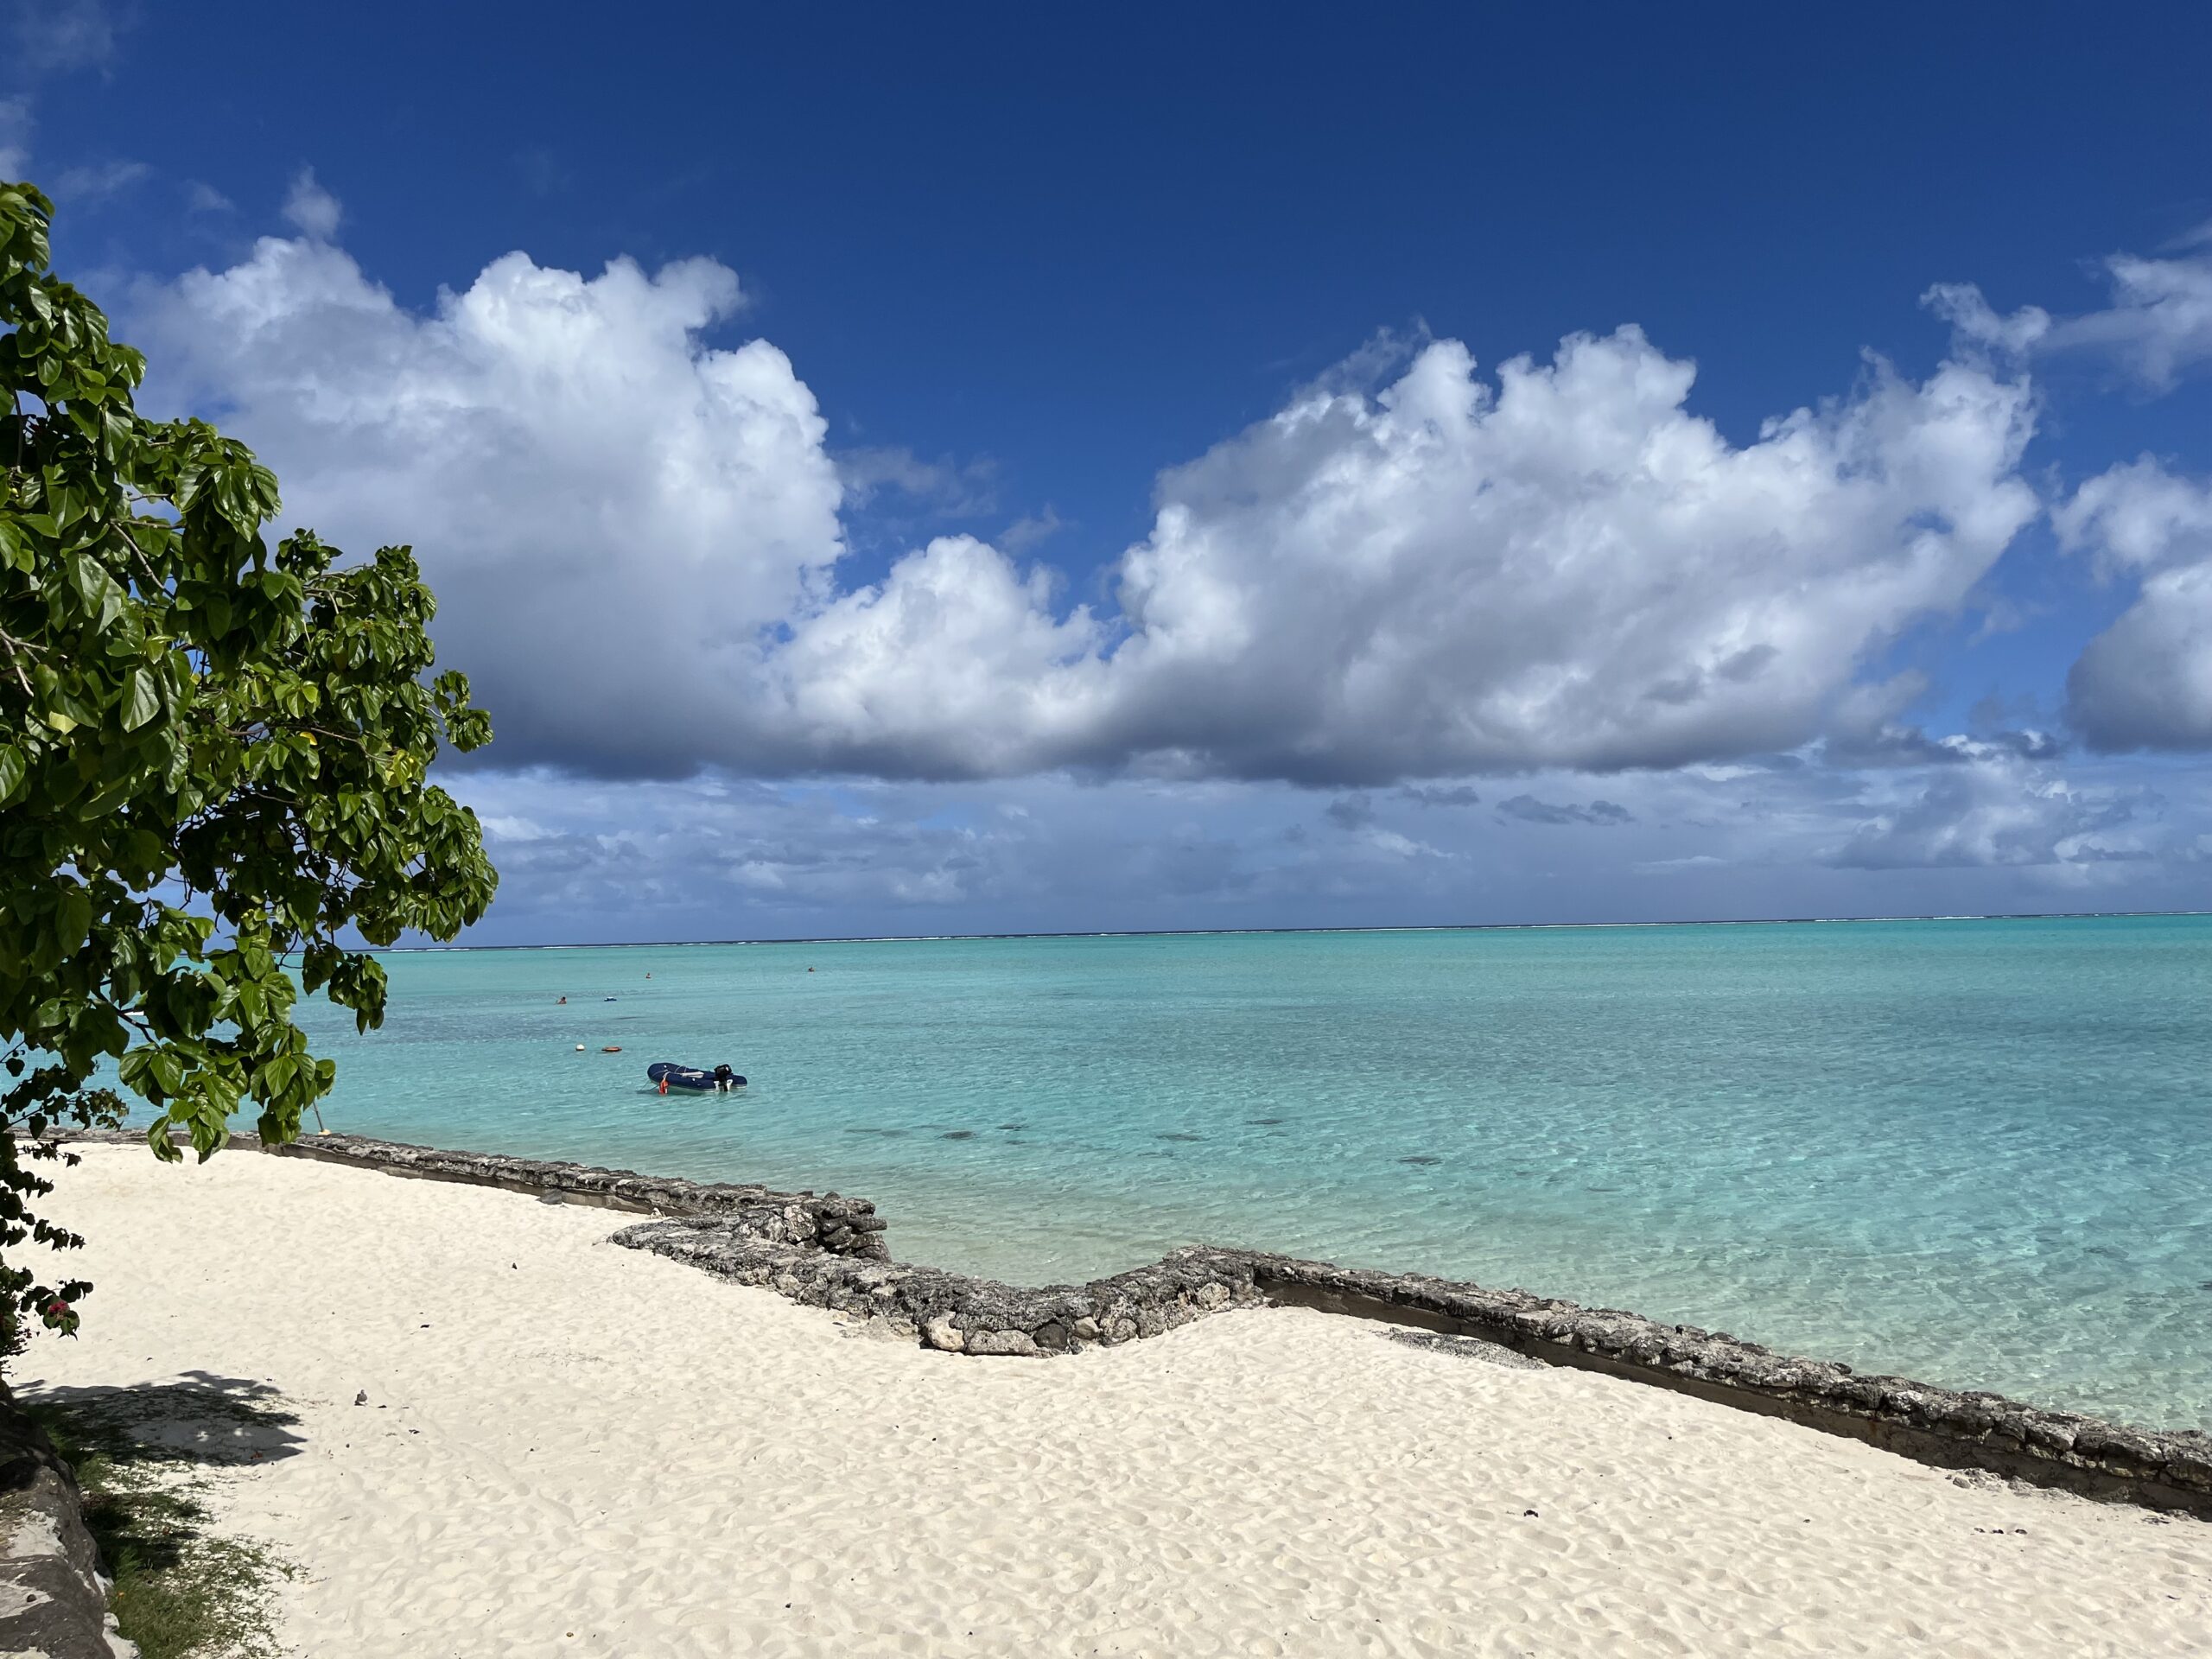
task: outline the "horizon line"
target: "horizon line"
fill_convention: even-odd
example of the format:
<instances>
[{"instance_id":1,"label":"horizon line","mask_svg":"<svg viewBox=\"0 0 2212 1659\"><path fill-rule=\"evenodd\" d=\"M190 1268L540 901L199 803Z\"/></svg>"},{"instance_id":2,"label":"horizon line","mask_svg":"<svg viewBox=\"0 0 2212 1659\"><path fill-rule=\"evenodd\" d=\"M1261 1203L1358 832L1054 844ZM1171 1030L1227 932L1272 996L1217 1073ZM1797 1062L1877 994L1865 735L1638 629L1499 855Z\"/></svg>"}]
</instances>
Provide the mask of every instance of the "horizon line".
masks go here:
<instances>
[{"instance_id":1,"label":"horizon line","mask_svg":"<svg viewBox=\"0 0 2212 1659\"><path fill-rule=\"evenodd\" d=\"M2212 915L2212 910L2179 909L2030 912L1943 913L1827 916L1712 918L1643 920L1433 923L1401 925L1357 924L1303 926L1059 930L880 935L829 935L697 939L662 939L525 944L443 944L362 947L370 953L393 954L511 950L732 947L791 944L959 942L1090 938L1151 938L1359 933L1595 930L1682 927L1834 925L1910 922L1962 922L2188 918Z\"/></svg>"}]
</instances>

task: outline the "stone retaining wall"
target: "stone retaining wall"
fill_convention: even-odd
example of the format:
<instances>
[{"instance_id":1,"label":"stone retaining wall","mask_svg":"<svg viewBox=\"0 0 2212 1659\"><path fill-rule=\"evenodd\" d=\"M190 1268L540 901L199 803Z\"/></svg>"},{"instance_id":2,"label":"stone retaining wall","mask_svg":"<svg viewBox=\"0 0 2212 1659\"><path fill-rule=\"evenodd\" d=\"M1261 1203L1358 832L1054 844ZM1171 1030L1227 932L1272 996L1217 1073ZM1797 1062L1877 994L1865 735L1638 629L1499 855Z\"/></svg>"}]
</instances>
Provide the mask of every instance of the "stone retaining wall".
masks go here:
<instances>
[{"instance_id":1,"label":"stone retaining wall","mask_svg":"<svg viewBox=\"0 0 2212 1659\"><path fill-rule=\"evenodd\" d=\"M767 1243L718 1222L667 1220L633 1225L615 1234L612 1242L674 1259L742 1284L767 1287L803 1304L889 1322L935 1349L981 1356L1038 1357L1154 1336L1224 1308L1261 1305L1266 1299L1255 1284L1249 1255L1201 1249L1174 1252L1157 1264L1077 1287L1022 1287L888 1260L860 1260Z\"/></svg>"},{"instance_id":2,"label":"stone retaining wall","mask_svg":"<svg viewBox=\"0 0 2212 1659\"><path fill-rule=\"evenodd\" d=\"M136 1659L137 1647L117 1633L96 1546L83 1521L81 1497L73 1475L46 1435L0 1385L0 1656L37 1656L41 1659Z\"/></svg>"},{"instance_id":3,"label":"stone retaining wall","mask_svg":"<svg viewBox=\"0 0 2212 1659\"><path fill-rule=\"evenodd\" d=\"M375 1167L394 1174L496 1187L623 1211L671 1216L711 1217L765 1243L796 1246L837 1255L887 1260L883 1223L868 1200L805 1192L785 1194L755 1184L702 1183L563 1162L549 1162L501 1154L449 1151L333 1134L261 1148L276 1155ZM236 1136L232 1144L259 1144L250 1136Z\"/></svg>"}]
</instances>

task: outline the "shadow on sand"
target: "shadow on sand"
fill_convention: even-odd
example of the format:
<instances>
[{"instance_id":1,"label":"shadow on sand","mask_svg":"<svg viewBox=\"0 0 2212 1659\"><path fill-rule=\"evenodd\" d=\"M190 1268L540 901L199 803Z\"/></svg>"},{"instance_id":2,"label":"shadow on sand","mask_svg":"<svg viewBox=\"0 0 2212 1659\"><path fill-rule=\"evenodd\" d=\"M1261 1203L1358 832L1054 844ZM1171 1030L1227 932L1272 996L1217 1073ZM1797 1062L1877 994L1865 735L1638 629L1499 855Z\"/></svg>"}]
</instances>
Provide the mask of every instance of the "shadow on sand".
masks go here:
<instances>
[{"instance_id":1,"label":"shadow on sand","mask_svg":"<svg viewBox=\"0 0 2212 1659\"><path fill-rule=\"evenodd\" d=\"M85 1451L96 1452L118 1471L135 1469L223 1467L274 1461L296 1455L303 1440L291 1430L299 1420L270 1383L192 1370L175 1381L123 1387L59 1387L26 1385L16 1393L19 1402L53 1432Z\"/></svg>"}]
</instances>

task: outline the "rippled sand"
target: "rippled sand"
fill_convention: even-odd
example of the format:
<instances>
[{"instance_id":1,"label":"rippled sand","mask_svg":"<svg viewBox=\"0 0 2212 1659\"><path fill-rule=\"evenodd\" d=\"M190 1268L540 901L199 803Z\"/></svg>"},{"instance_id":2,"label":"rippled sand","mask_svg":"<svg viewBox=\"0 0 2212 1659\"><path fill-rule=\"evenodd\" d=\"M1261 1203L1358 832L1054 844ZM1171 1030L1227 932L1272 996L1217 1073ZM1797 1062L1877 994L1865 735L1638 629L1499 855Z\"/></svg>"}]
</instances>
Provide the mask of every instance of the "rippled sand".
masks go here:
<instances>
[{"instance_id":1,"label":"rippled sand","mask_svg":"<svg viewBox=\"0 0 2212 1659\"><path fill-rule=\"evenodd\" d=\"M18 1365L22 1390L145 1389L149 1402L224 1390L260 1418L238 1442L263 1451L219 1476L212 1503L221 1525L269 1540L305 1571L280 1592L284 1637L302 1655L1166 1655L2202 1654L2212 1626L2212 1524L1954 1478L1860 1446L1649 1389L1576 1372L1509 1368L1394 1340L1382 1327L1296 1310L1228 1313L1159 1339L1055 1362L945 1357L603 1241L626 1217L503 1193L241 1153L178 1171L134 1147L92 1147L54 1204L91 1237L86 1332L77 1343L41 1340Z\"/></svg>"}]
</instances>

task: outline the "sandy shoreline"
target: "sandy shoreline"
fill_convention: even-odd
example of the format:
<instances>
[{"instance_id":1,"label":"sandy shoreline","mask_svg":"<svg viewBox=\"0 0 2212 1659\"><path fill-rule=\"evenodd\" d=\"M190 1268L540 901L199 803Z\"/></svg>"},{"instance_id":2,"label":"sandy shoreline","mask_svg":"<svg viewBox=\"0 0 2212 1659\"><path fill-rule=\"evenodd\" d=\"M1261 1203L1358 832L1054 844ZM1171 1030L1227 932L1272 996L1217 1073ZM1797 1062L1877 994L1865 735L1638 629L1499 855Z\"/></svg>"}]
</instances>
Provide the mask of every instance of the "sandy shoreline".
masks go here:
<instances>
[{"instance_id":1,"label":"sandy shoreline","mask_svg":"<svg viewBox=\"0 0 2212 1659\"><path fill-rule=\"evenodd\" d=\"M280 1592L285 1639L303 1655L1053 1653L1057 1654L2198 1653L2212 1621L2212 1524L1956 1478L1815 1432L1587 1373L1504 1368L1402 1343L1377 1326L1292 1309L1227 1313L1155 1340L1052 1363L979 1363L938 1354L603 1241L629 1217L497 1192L233 1152L201 1168L163 1169L140 1147L91 1147L54 1207L90 1237L86 1335L36 1344L17 1365L20 1391L208 1387L254 1401L264 1455L221 1478L221 1522L270 1541L305 1570Z\"/></svg>"}]
</instances>

